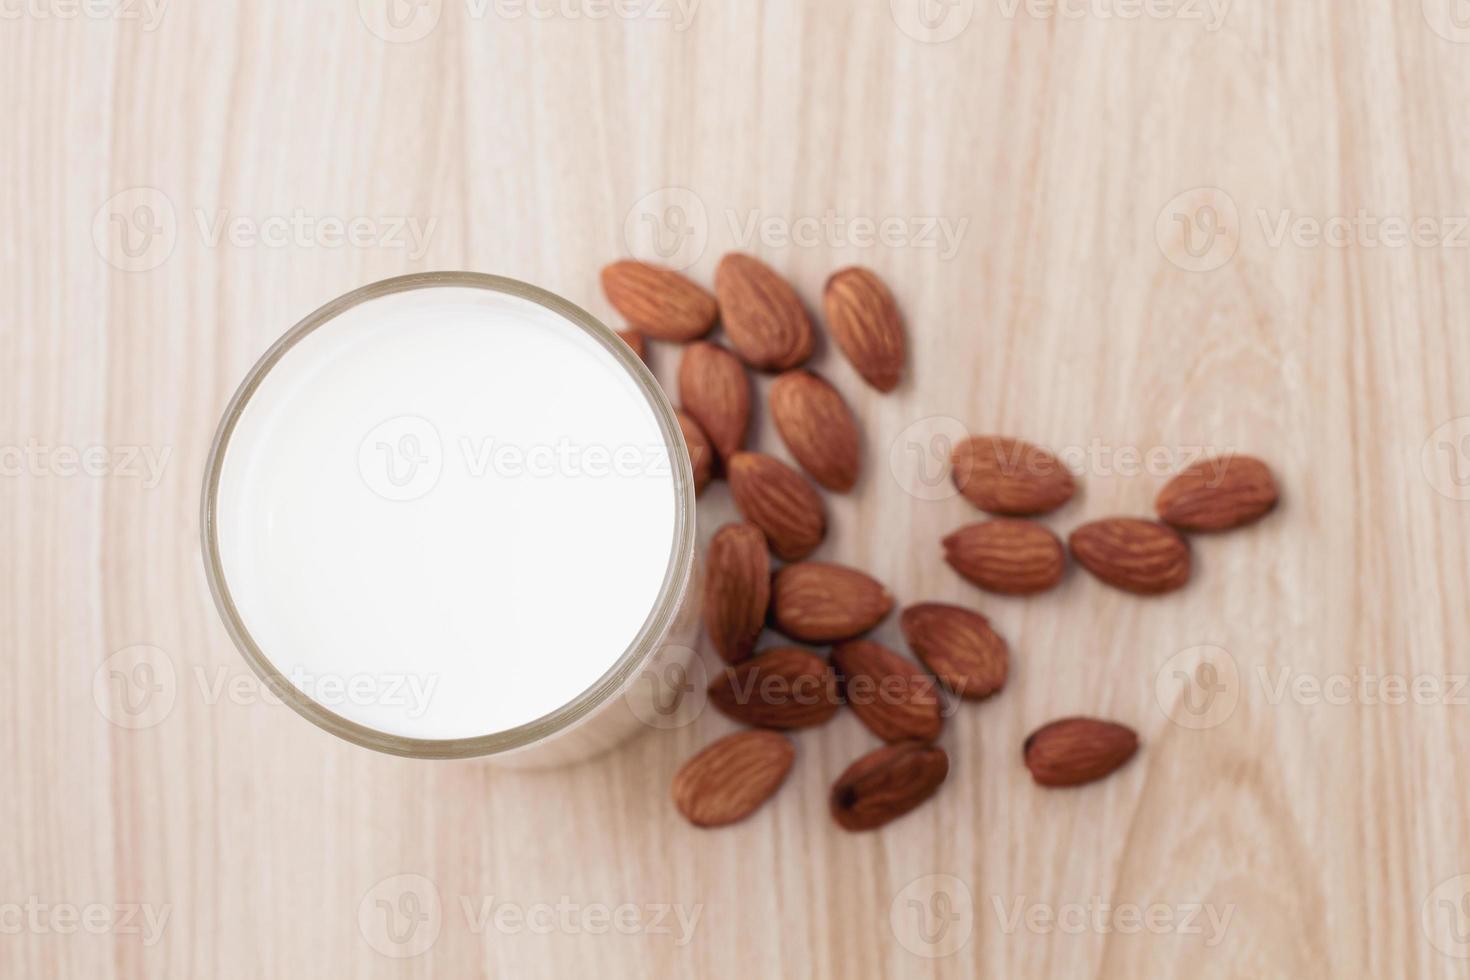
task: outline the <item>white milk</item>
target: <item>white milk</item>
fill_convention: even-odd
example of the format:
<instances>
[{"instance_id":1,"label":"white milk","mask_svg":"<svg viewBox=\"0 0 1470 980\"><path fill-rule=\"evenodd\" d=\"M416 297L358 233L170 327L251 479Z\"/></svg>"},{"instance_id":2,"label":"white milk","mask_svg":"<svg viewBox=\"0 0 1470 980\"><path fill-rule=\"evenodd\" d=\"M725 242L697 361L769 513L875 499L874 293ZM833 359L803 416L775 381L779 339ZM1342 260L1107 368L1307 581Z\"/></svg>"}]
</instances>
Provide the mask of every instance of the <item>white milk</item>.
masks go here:
<instances>
[{"instance_id":1,"label":"white milk","mask_svg":"<svg viewBox=\"0 0 1470 980\"><path fill-rule=\"evenodd\" d=\"M215 507L220 571L243 626L265 658L301 692L342 718L386 735L429 740L469 739L504 732L553 712L593 686L623 655L650 617L675 557L677 483L653 405L625 367L586 330L535 302L502 293L460 286L435 286L373 298L314 329L283 355L249 398L225 448Z\"/></svg>"}]
</instances>

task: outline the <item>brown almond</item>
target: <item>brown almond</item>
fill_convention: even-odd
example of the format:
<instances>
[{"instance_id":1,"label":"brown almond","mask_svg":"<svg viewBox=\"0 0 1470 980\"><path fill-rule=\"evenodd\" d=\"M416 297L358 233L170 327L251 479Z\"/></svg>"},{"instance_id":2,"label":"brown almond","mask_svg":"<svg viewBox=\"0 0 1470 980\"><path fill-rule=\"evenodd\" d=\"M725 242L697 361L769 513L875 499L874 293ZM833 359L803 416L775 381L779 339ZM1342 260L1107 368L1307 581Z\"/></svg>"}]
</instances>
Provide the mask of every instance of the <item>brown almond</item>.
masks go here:
<instances>
[{"instance_id":1,"label":"brown almond","mask_svg":"<svg viewBox=\"0 0 1470 980\"><path fill-rule=\"evenodd\" d=\"M791 769L795 755L795 746L785 737L773 731L742 731L716 741L687 761L676 774L672 787L672 797L677 808L694 826L715 827L738 822L751 814L777 791Z\"/></svg>"},{"instance_id":2,"label":"brown almond","mask_svg":"<svg viewBox=\"0 0 1470 980\"><path fill-rule=\"evenodd\" d=\"M669 268L633 260L624 260L607 265L601 272L603 289L610 303L633 328L658 340L677 342L687 342L703 336L713 327L718 312L715 297L679 272Z\"/></svg>"},{"instance_id":3,"label":"brown almond","mask_svg":"<svg viewBox=\"0 0 1470 980\"><path fill-rule=\"evenodd\" d=\"M846 830L856 831L875 829L913 810L935 794L948 776L949 761L944 749L920 743L901 743L881 747L857 760L837 778L830 796L830 809L835 821Z\"/></svg>"},{"instance_id":4,"label":"brown almond","mask_svg":"<svg viewBox=\"0 0 1470 980\"><path fill-rule=\"evenodd\" d=\"M753 524L733 523L720 528L711 540L707 553L704 586L703 618L711 643L723 659L731 663L742 661L752 653L765 624L771 593L770 558L764 534Z\"/></svg>"},{"instance_id":5,"label":"brown almond","mask_svg":"<svg viewBox=\"0 0 1470 980\"><path fill-rule=\"evenodd\" d=\"M826 661L809 651L795 647L775 647L737 665L731 666L708 689L709 698L716 708L734 720L751 726L776 729L791 729L815 726L826 722L836 713L841 703L835 675Z\"/></svg>"},{"instance_id":6,"label":"brown almond","mask_svg":"<svg viewBox=\"0 0 1470 980\"><path fill-rule=\"evenodd\" d=\"M824 291L824 309L829 330L837 345L854 368L873 388L885 393L893 390L899 382L906 357L905 331L901 315L889 289L873 272L864 268L853 267L841 270L830 277Z\"/></svg>"},{"instance_id":7,"label":"brown almond","mask_svg":"<svg viewBox=\"0 0 1470 980\"><path fill-rule=\"evenodd\" d=\"M993 629L985 616L968 608L940 603L921 603L904 609L900 618L901 629L911 649L949 690L967 700L983 700L1002 689L1008 677L1009 650L1005 640Z\"/></svg>"},{"instance_id":8,"label":"brown almond","mask_svg":"<svg viewBox=\"0 0 1470 980\"><path fill-rule=\"evenodd\" d=\"M851 490L857 479L860 461L860 440L856 423L846 402L833 386L816 375L802 369L782 373L771 385L769 399L771 414L777 429L793 457L817 483L829 490L843 492Z\"/></svg>"},{"instance_id":9,"label":"brown almond","mask_svg":"<svg viewBox=\"0 0 1470 980\"><path fill-rule=\"evenodd\" d=\"M727 475L734 501L742 516L763 530L775 555L785 561L797 561L807 556L821 543L826 531L825 509L820 495L802 475L783 462L769 455L751 452L739 452L728 460Z\"/></svg>"},{"instance_id":10,"label":"brown almond","mask_svg":"<svg viewBox=\"0 0 1470 980\"><path fill-rule=\"evenodd\" d=\"M1020 440L998 436L978 436L965 440L956 447L951 458L953 479L960 492L979 509L995 514L1014 516L1031 516L1050 512L1067 502L1075 493L1075 479L1057 457L1045 449Z\"/></svg>"},{"instance_id":11,"label":"brown almond","mask_svg":"<svg viewBox=\"0 0 1470 980\"><path fill-rule=\"evenodd\" d=\"M814 346L813 327L808 313L790 284L765 263L749 255L733 253L724 256L717 268L715 286L721 320L730 343L744 362L759 370L780 371L796 367L808 359Z\"/></svg>"},{"instance_id":12,"label":"brown almond","mask_svg":"<svg viewBox=\"0 0 1470 980\"><path fill-rule=\"evenodd\" d=\"M772 579L772 618L777 628L792 638L810 643L832 643L854 638L870 630L883 620L892 609L893 599L881 584L861 571L837 564L821 562L805 562L782 567Z\"/></svg>"},{"instance_id":13,"label":"brown almond","mask_svg":"<svg viewBox=\"0 0 1470 980\"><path fill-rule=\"evenodd\" d=\"M1139 743L1136 733L1126 726L1092 718L1074 717L1051 722L1027 737L1023 747L1023 758L1036 783L1045 786L1073 786L1098 780L1117 770L1136 753Z\"/></svg>"},{"instance_id":14,"label":"brown almond","mask_svg":"<svg viewBox=\"0 0 1470 980\"><path fill-rule=\"evenodd\" d=\"M939 736L943 726L941 698L936 681L916 663L875 642L855 639L839 645L832 651L832 663L838 672L845 701L866 727L885 742L932 741Z\"/></svg>"},{"instance_id":15,"label":"brown almond","mask_svg":"<svg viewBox=\"0 0 1470 980\"><path fill-rule=\"evenodd\" d=\"M961 527L942 540L946 561L967 580L986 590L1006 595L1029 595L1048 590L1058 584L1065 570L1065 550L1059 538L1046 527L1033 521L1014 518L997 518Z\"/></svg>"},{"instance_id":16,"label":"brown almond","mask_svg":"<svg viewBox=\"0 0 1470 980\"><path fill-rule=\"evenodd\" d=\"M1145 595L1161 594L1181 588L1189 581L1192 557L1187 543L1172 527L1149 520L1133 518L1111 518L1086 524L1074 530L1069 538L1069 547L1075 560L1099 579L1122 590Z\"/></svg>"},{"instance_id":17,"label":"brown almond","mask_svg":"<svg viewBox=\"0 0 1470 980\"><path fill-rule=\"evenodd\" d=\"M724 348L708 342L697 342L686 348L680 363L678 383L681 406L702 428L723 463L744 445L751 409L751 391L749 378L738 359Z\"/></svg>"},{"instance_id":18,"label":"brown almond","mask_svg":"<svg viewBox=\"0 0 1470 980\"><path fill-rule=\"evenodd\" d=\"M713 478L714 450L703 430L695 420L684 411L678 410L676 414L693 472L696 495L700 495Z\"/></svg>"},{"instance_id":19,"label":"brown almond","mask_svg":"<svg viewBox=\"0 0 1470 980\"><path fill-rule=\"evenodd\" d=\"M1182 530L1196 532L1211 532L1227 530L1258 520L1274 508L1279 498L1277 485L1268 466L1260 460L1249 456L1233 455L1203 460L1193 464L1169 481L1157 497L1156 510L1162 521Z\"/></svg>"},{"instance_id":20,"label":"brown almond","mask_svg":"<svg viewBox=\"0 0 1470 980\"><path fill-rule=\"evenodd\" d=\"M632 349L641 360L647 363L647 345L645 337L640 333L634 330L617 331L619 338Z\"/></svg>"}]
</instances>

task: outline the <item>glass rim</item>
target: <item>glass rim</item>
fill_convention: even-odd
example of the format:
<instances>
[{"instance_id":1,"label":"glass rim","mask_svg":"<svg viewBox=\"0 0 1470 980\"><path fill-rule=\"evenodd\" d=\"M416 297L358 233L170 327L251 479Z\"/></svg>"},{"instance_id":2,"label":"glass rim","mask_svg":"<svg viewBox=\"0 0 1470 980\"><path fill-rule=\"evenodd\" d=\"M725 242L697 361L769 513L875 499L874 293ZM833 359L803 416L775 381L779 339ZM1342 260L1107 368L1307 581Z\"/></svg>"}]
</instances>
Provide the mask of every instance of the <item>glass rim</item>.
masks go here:
<instances>
[{"instance_id":1,"label":"glass rim","mask_svg":"<svg viewBox=\"0 0 1470 980\"><path fill-rule=\"evenodd\" d=\"M357 745L396 756L432 759L461 759L493 755L533 745L569 729L610 700L657 651L683 603L693 567L695 525L693 473L675 411L648 367L612 330L585 310L549 291L513 278L473 272L452 271L409 274L369 283L328 302L300 320L266 350L248 372L226 406L210 447L201 496L201 542L206 576L214 602L232 641L256 675L294 710L321 729ZM384 296L435 287L465 287L499 293L533 302L587 332L627 371L652 408L669 455L674 476L675 524L669 559L659 595L637 635L607 671L571 701L534 720L499 732L456 739L423 739L386 733L350 720L326 707L294 685L257 644L235 605L220 559L217 518L219 485L230 440L247 405L269 372L305 337L354 307Z\"/></svg>"}]
</instances>

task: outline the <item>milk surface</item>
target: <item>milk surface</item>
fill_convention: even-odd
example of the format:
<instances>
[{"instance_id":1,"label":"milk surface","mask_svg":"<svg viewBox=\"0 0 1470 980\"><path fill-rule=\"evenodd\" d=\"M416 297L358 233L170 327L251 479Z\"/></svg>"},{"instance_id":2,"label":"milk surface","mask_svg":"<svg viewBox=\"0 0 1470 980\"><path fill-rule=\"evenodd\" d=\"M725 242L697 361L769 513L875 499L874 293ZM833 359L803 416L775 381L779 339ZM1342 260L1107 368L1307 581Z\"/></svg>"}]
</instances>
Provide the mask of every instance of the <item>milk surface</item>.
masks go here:
<instances>
[{"instance_id":1,"label":"milk surface","mask_svg":"<svg viewBox=\"0 0 1470 980\"><path fill-rule=\"evenodd\" d=\"M218 493L217 530L224 583L257 647L293 685L339 716L389 735L441 740L491 735L536 720L588 690L622 655L648 619L670 565L676 530L675 478L654 410L627 370L583 328L528 300L482 289L444 286L393 294L363 303L309 333L269 371L242 413L225 452Z\"/></svg>"}]
</instances>

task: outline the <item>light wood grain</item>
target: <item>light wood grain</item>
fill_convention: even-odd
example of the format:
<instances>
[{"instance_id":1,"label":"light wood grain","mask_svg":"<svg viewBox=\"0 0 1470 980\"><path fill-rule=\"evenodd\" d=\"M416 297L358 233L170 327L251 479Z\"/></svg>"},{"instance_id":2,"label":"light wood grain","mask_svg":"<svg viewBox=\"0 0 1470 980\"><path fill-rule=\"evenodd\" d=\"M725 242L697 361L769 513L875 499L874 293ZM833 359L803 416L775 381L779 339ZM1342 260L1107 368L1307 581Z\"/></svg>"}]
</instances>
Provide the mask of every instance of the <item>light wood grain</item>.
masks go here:
<instances>
[{"instance_id":1,"label":"light wood grain","mask_svg":"<svg viewBox=\"0 0 1470 980\"><path fill-rule=\"evenodd\" d=\"M1468 671L1470 540L1450 449L1420 454L1437 427L1470 414L1467 238L1442 247L1270 244L1280 215L1450 218L1470 209L1470 48L1436 33L1453 0L1235 2L1217 31L1185 18L1044 18L983 1L954 40L926 44L903 32L885 0L699 4L687 31L659 19L475 16L458 0L417 43L383 43L350 3L172 3L158 24L36 16L0 20L0 444L170 452L157 486L132 475L63 476L55 464L0 478L0 716L8 768L0 804L0 903L145 903L170 912L160 940L0 926L0 977L774 976L1470 976L1470 962L1442 950L1470 863L1470 724L1455 679ZM248 673L214 614L198 557L198 487L212 429L234 386L266 345L309 310L359 284L406 271L458 267L527 278L616 321L596 286L600 265L631 250L624 223L661 187L702 204L707 239L690 272L707 283L722 253L743 246L784 270L813 305L829 272L858 261L882 273L907 313L913 350L907 381L891 397L872 394L827 344L814 362L851 399L865 428L866 470L853 495L830 499L832 534L819 555L869 569L905 600L956 600L983 608L1014 646L1013 679L1000 697L956 713L943 736L955 768L936 802L876 834L844 835L825 814L825 787L872 739L850 714L800 738L797 768L778 798L738 828L700 833L681 821L666 798L678 762L733 726L712 711L578 768L540 774L385 758L335 740L281 707L200 688ZM962 499L918 500L888 470L889 446L933 415L1059 447L1216 447L1247 450L1272 462L1287 492L1280 512L1250 531L1196 541L1197 578L1184 593L1143 602L1074 572L1056 592L1026 601L982 597L943 566L938 539L975 514ZM1106 782L1070 793L1037 790L1018 761L1021 739L1044 720L1082 711L1135 725L1145 745L1135 763ZM476 931L463 906L496 903L673 904L700 911L694 934ZM199 221L295 214L435 222L426 248L212 243ZM1224 936L1051 930L1005 927L1013 905L1101 902L1229 909ZM358 908L379 881L403 873L430 878L444 901L437 941L418 958L384 957L358 930ZM112 653L141 643L163 650L179 685L168 716L140 731L113 725L92 697L93 676ZM1155 694L1155 677L1179 650L1223 646L1240 668L1233 715L1205 731L1175 725ZM832 210L848 218L937 218L965 228L952 255L914 243L741 241L752 216L787 224ZM1212 271L1187 271L1155 226L1176 194L1217 187L1236 204L1239 252ZM157 267L134 272L92 227L115 193L141 186L144 202L166 202L178 243ZM953 876L974 896L965 945L931 963L901 939L927 875ZM1389 704L1352 693L1343 705L1272 695L1280 670L1320 680L1362 669L1440 684L1439 704ZM1146 512L1161 480L1088 464L1080 498L1048 522L1062 533L1092 516ZM721 485L700 505L703 538L732 512ZM679 355L663 345L651 357L669 383ZM779 447L764 415L758 441Z\"/></svg>"}]
</instances>

